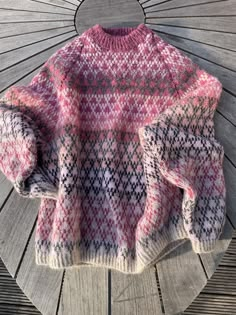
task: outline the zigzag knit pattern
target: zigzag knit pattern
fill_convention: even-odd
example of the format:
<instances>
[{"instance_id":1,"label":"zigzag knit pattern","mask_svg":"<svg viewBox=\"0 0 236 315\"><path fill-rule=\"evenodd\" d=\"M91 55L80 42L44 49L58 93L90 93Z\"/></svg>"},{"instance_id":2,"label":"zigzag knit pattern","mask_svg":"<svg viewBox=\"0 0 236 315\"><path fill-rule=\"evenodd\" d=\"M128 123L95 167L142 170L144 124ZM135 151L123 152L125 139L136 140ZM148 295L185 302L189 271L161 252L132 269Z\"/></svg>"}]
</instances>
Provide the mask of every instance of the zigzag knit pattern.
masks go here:
<instances>
[{"instance_id":1,"label":"zigzag knit pattern","mask_svg":"<svg viewBox=\"0 0 236 315\"><path fill-rule=\"evenodd\" d=\"M175 47L165 41L142 23L135 27L106 28L96 24L54 53L44 64L28 85L10 87L2 98L0 105L0 170L12 183L19 194L25 198L41 198L36 228L35 243L36 263L54 268L67 268L85 265L102 266L115 269L125 273L140 273L185 241L190 240L193 250L197 253L213 251L223 229L226 215L225 199L226 193L222 166L224 154L223 146L215 139L213 117L222 92L222 84L218 79L201 68Z\"/></svg>"}]
</instances>

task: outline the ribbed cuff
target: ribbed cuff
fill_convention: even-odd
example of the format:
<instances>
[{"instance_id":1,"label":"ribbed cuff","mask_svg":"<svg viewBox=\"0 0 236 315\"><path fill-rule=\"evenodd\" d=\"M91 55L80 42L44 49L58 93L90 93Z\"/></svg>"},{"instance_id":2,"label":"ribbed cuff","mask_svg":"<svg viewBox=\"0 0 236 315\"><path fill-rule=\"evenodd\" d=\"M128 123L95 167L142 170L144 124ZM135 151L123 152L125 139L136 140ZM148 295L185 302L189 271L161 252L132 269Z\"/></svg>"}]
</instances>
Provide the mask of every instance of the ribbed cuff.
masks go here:
<instances>
[{"instance_id":1,"label":"ribbed cuff","mask_svg":"<svg viewBox=\"0 0 236 315\"><path fill-rule=\"evenodd\" d=\"M212 239L214 240L195 241L191 241L192 247L195 253L200 253L198 254L210 252L214 250L216 245L216 239Z\"/></svg>"}]
</instances>

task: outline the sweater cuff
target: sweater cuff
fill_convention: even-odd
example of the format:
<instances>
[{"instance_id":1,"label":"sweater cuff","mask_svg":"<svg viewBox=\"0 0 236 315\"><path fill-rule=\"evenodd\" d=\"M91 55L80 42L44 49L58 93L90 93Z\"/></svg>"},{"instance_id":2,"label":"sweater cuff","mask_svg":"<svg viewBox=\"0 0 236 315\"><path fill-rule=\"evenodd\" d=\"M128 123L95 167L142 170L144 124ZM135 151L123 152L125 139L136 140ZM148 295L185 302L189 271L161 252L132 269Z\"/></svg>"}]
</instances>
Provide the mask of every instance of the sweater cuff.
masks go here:
<instances>
[{"instance_id":1,"label":"sweater cuff","mask_svg":"<svg viewBox=\"0 0 236 315\"><path fill-rule=\"evenodd\" d=\"M191 241L192 247L195 253L200 253L198 254L204 253L211 252L215 250L217 240L215 239L211 239L213 240L195 241L197 240Z\"/></svg>"}]
</instances>

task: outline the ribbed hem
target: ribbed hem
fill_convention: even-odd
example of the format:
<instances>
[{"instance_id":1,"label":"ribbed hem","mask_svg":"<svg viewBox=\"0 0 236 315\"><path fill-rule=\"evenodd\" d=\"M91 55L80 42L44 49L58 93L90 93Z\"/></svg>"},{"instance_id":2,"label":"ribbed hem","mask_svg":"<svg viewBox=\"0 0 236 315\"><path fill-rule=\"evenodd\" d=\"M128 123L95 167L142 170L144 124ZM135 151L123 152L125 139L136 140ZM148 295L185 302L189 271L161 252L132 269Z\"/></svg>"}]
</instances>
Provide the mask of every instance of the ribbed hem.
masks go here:
<instances>
[{"instance_id":1,"label":"ribbed hem","mask_svg":"<svg viewBox=\"0 0 236 315\"><path fill-rule=\"evenodd\" d=\"M101 50L125 51L137 48L138 45L144 42L145 37L153 31L147 27L144 23L140 23L137 27L121 27L117 28L113 27L106 28L98 24L94 25L82 34L91 38L94 43L98 45Z\"/></svg>"},{"instance_id":2,"label":"ribbed hem","mask_svg":"<svg viewBox=\"0 0 236 315\"><path fill-rule=\"evenodd\" d=\"M186 241L187 237L185 230L180 228L177 232L173 230L164 231L160 234L156 235L156 240L148 239L148 248L145 243L138 242L136 246L136 256L134 260L129 256L125 258L118 257L114 254L107 254L102 246L96 253L93 249L75 248L72 253L64 251L60 252L44 252L42 250L37 249L37 242L36 245L36 264L41 265L47 265L54 269L71 268L87 266L102 267L106 267L111 269L118 270L124 273L134 273L132 274L140 273L150 266L156 263L169 253L171 252Z\"/></svg>"}]
</instances>

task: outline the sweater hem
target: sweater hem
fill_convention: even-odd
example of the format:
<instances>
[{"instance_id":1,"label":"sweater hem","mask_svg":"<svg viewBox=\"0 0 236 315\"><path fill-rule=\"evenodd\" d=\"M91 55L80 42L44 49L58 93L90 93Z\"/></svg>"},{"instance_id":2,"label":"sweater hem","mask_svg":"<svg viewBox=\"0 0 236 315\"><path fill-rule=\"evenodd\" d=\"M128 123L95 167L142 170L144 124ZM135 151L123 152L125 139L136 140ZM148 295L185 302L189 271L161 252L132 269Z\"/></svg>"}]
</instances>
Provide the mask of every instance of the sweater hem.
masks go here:
<instances>
[{"instance_id":1,"label":"sweater hem","mask_svg":"<svg viewBox=\"0 0 236 315\"><path fill-rule=\"evenodd\" d=\"M71 252L65 251L61 252L47 251L44 252L39 250L36 241L36 265L47 265L53 269L64 269L79 268L85 266L104 267L116 270L125 273L132 273L134 274L143 272L147 268L153 265L184 243L189 240L189 239L185 230L183 227L178 229L178 233L175 229L163 230L161 234L158 232L152 239L148 238L148 243L147 245L145 239L136 243L136 254L135 258L131 258L131 256L125 257L127 258L120 257L114 253L106 253L105 249L102 246L97 252L93 249L77 248ZM192 248L201 250L212 249L213 244L212 242L211 246L205 247L200 246Z\"/></svg>"}]
</instances>

